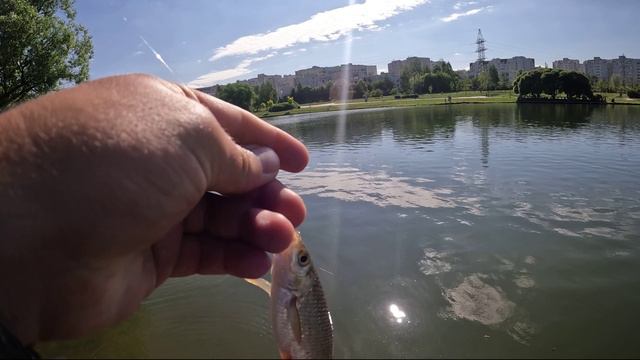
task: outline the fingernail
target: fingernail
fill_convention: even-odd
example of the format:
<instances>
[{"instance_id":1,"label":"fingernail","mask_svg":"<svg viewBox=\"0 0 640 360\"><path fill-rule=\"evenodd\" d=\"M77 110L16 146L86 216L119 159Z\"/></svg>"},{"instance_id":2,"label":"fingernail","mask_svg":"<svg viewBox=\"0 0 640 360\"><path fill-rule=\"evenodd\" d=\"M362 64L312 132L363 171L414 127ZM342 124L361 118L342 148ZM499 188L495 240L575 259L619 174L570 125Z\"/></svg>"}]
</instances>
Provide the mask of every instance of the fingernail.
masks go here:
<instances>
[{"instance_id":1,"label":"fingernail","mask_svg":"<svg viewBox=\"0 0 640 360\"><path fill-rule=\"evenodd\" d=\"M267 147L259 146L254 147L250 147L249 150L255 154L259 159L261 163L262 167L262 172L266 175L270 175L277 174L280 167L280 163L278 155L271 148Z\"/></svg>"}]
</instances>

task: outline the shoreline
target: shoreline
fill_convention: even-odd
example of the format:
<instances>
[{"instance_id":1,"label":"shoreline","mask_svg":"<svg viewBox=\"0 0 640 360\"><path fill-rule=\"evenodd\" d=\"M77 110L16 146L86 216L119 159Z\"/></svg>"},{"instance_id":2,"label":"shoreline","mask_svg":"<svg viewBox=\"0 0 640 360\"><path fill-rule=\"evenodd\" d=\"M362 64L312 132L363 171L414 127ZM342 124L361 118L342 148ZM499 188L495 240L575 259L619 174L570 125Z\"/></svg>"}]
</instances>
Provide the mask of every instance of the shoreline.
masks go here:
<instances>
[{"instance_id":1,"label":"shoreline","mask_svg":"<svg viewBox=\"0 0 640 360\"><path fill-rule=\"evenodd\" d=\"M479 94L474 96L466 96L452 97L451 102L447 102L446 94L437 97L425 96L415 99L394 99L390 96L377 99L371 99L365 102L361 99L356 99L343 103L337 103L332 101L324 103L317 103L307 104L298 109L296 109L273 113L264 111L253 112L257 116L264 119L303 114L327 113L344 110L384 109L414 107L420 107L475 104L504 104L502 103L525 104L580 105L599 106L640 105L640 99L635 99L615 98L615 103L608 102L604 103L573 102L549 101L524 101L518 102L517 97L512 93L505 92L487 96Z\"/></svg>"}]
</instances>

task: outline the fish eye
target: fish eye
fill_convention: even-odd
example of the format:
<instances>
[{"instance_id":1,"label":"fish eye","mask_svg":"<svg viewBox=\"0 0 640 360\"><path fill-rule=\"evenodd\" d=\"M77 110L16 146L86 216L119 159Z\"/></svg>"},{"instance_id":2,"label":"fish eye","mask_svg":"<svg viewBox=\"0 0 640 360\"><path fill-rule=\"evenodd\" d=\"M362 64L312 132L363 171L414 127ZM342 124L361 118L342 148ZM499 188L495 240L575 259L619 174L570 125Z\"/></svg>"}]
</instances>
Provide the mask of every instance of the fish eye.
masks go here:
<instances>
[{"instance_id":1,"label":"fish eye","mask_svg":"<svg viewBox=\"0 0 640 360\"><path fill-rule=\"evenodd\" d=\"M302 266L306 266L310 263L310 259L308 254L306 251L302 251L298 253L297 260L299 265Z\"/></svg>"}]
</instances>

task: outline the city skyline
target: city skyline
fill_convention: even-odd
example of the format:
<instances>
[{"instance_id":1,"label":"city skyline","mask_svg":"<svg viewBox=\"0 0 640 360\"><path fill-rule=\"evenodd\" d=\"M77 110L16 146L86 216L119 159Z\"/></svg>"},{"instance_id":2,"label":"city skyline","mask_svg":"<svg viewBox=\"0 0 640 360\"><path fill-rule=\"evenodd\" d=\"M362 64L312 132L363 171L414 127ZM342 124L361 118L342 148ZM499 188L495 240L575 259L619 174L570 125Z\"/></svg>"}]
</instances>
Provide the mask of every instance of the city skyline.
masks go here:
<instances>
[{"instance_id":1,"label":"city skyline","mask_svg":"<svg viewBox=\"0 0 640 360\"><path fill-rule=\"evenodd\" d=\"M320 3L275 2L256 7L255 3L243 1L225 2L194 1L186 3L147 0L132 2L109 1L99 3L82 0L77 2L78 21L87 26L94 39L95 55L91 68L91 77L96 78L119 73L146 72L186 84L203 86L252 78L260 74L293 74L296 70L318 66L333 66L346 63L376 65L379 72L386 71L388 62L412 56L422 56L449 61L455 69L469 69L469 64L475 60L475 39L478 28L482 28L487 47L487 59L508 58L519 55L535 59L536 65L541 66L563 58L586 60L598 57L612 59L624 54L631 58L640 58L640 52L633 37L633 17L640 9L640 2L622 1L614 3L566 1L560 2L540 1L535 4L482 0L477 1L407 0L391 2L381 1L349 2L332 0ZM347 42L351 44L350 57L345 55Z\"/></svg>"}]
</instances>

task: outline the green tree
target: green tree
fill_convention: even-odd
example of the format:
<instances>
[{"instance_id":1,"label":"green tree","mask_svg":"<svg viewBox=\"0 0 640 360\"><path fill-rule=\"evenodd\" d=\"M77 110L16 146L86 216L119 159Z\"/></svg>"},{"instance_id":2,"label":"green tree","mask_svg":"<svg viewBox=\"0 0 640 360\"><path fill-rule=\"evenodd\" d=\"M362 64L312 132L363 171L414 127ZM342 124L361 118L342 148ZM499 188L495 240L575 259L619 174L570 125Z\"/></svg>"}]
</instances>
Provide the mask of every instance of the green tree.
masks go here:
<instances>
[{"instance_id":1,"label":"green tree","mask_svg":"<svg viewBox=\"0 0 640 360\"><path fill-rule=\"evenodd\" d=\"M489 75L487 71L481 71L476 78L477 80L476 85L477 83L477 88L478 90L487 91L490 89L490 84Z\"/></svg>"},{"instance_id":2,"label":"green tree","mask_svg":"<svg viewBox=\"0 0 640 360\"><path fill-rule=\"evenodd\" d=\"M0 0L0 109L42 94L68 84L81 82L87 80L89 75L89 62L93 55L93 49L91 39L86 28L75 22L76 13L73 7L73 0Z\"/></svg>"},{"instance_id":3,"label":"green tree","mask_svg":"<svg viewBox=\"0 0 640 360\"><path fill-rule=\"evenodd\" d=\"M517 82L518 89L517 93L523 97L531 96L535 98L539 98L542 91L541 77L542 71L537 69L525 73L520 75Z\"/></svg>"},{"instance_id":4,"label":"green tree","mask_svg":"<svg viewBox=\"0 0 640 360\"><path fill-rule=\"evenodd\" d=\"M431 91L428 86L425 86L424 79L424 77L428 74L424 74L416 73L410 78L409 83L409 88L412 93L419 94L423 94Z\"/></svg>"},{"instance_id":5,"label":"green tree","mask_svg":"<svg viewBox=\"0 0 640 360\"><path fill-rule=\"evenodd\" d=\"M383 94L382 90L378 89L374 89L370 91L369 92L369 97L382 97L383 95Z\"/></svg>"},{"instance_id":6,"label":"green tree","mask_svg":"<svg viewBox=\"0 0 640 360\"><path fill-rule=\"evenodd\" d=\"M552 99L555 99L557 94L560 89L560 75L561 71L557 70L549 70L545 69L542 73L540 78L541 84L541 90L548 95L550 95Z\"/></svg>"},{"instance_id":7,"label":"green tree","mask_svg":"<svg viewBox=\"0 0 640 360\"><path fill-rule=\"evenodd\" d=\"M221 86L217 93L217 97L225 101L229 102L246 110L250 110L252 105L255 98L255 94L251 86L247 84L235 83Z\"/></svg>"},{"instance_id":8,"label":"green tree","mask_svg":"<svg viewBox=\"0 0 640 360\"><path fill-rule=\"evenodd\" d=\"M394 87L394 82L391 80L386 76L385 75L384 79L374 81L371 85L372 89L378 89L385 95L389 95L391 91Z\"/></svg>"},{"instance_id":9,"label":"green tree","mask_svg":"<svg viewBox=\"0 0 640 360\"><path fill-rule=\"evenodd\" d=\"M493 90L497 89L500 81L499 74L495 66L492 63L488 69L488 90Z\"/></svg>"},{"instance_id":10,"label":"green tree","mask_svg":"<svg viewBox=\"0 0 640 360\"><path fill-rule=\"evenodd\" d=\"M255 87L256 101L258 103L265 103L269 101L275 102L278 98L277 93L271 82L264 82L264 83Z\"/></svg>"},{"instance_id":11,"label":"green tree","mask_svg":"<svg viewBox=\"0 0 640 360\"><path fill-rule=\"evenodd\" d=\"M510 88L509 75L508 73L502 73L500 77L499 88L503 90L509 89Z\"/></svg>"},{"instance_id":12,"label":"green tree","mask_svg":"<svg viewBox=\"0 0 640 360\"><path fill-rule=\"evenodd\" d=\"M575 98L592 99L593 95L591 84L589 80L585 75L578 73L574 71L568 72L561 72L559 77L560 90L566 94L568 99L577 99Z\"/></svg>"},{"instance_id":13,"label":"green tree","mask_svg":"<svg viewBox=\"0 0 640 360\"><path fill-rule=\"evenodd\" d=\"M420 75L426 72L430 72L427 67L423 67L419 61L415 59L411 59L403 68L400 78L400 89L404 92L409 92L413 90L410 83L411 78L415 75Z\"/></svg>"},{"instance_id":14,"label":"green tree","mask_svg":"<svg viewBox=\"0 0 640 360\"><path fill-rule=\"evenodd\" d=\"M363 80L359 80L355 85L353 89L353 98L360 98L364 97L365 94L368 94L369 88L369 87L368 83Z\"/></svg>"},{"instance_id":15,"label":"green tree","mask_svg":"<svg viewBox=\"0 0 640 360\"><path fill-rule=\"evenodd\" d=\"M622 78L617 74L616 74L611 77L610 82L610 89L614 92L619 92L620 96L624 95L623 94L623 90L621 86L622 84Z\"/></svg>"}]
</instances>

